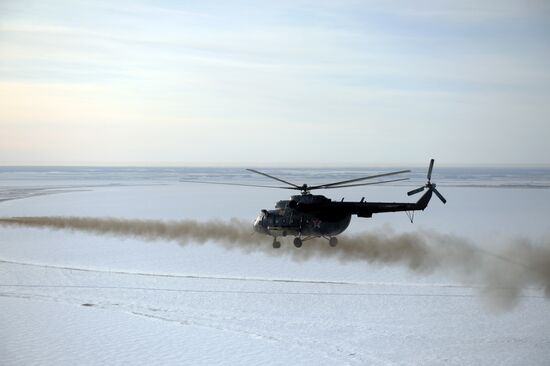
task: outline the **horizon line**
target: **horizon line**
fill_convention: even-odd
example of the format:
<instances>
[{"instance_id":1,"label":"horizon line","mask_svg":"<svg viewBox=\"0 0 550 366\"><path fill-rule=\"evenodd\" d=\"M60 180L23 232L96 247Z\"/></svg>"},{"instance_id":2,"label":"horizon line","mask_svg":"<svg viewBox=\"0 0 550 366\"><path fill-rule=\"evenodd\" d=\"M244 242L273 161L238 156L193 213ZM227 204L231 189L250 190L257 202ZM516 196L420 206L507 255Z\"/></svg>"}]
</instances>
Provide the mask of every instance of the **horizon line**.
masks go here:
<instances>
[{"instance_id":1,"label":"horizon line","mask_svg":"<svg viewBox=\"0 0 550 366\"><path fill-rule=\"evenodd\" d=\"M0 168L12 168L16 167L25 168L45 168L49 167L68 168L86 167L121 168L129 168L133 167L138 168L248 168L252 167L269 168L292 168L298 169L302 168L323 169L350 168L366 168L422 167L426 166L429 164L413 163L352 163L348 164L342 163L331 163L327 164L311 163L304 162L300 163L262 163L258 162L244 163L220 163L206 162L201 164L197 164L180 162L158 162L154 163L136 162L116 162L112 163L100 162L31 162L27 163L15 162L0 162ZM550 168L550 164L536 163L519 164L517 163L438 163L436 159L437 166L445 168Z\"/></svg>"}]
</instances>

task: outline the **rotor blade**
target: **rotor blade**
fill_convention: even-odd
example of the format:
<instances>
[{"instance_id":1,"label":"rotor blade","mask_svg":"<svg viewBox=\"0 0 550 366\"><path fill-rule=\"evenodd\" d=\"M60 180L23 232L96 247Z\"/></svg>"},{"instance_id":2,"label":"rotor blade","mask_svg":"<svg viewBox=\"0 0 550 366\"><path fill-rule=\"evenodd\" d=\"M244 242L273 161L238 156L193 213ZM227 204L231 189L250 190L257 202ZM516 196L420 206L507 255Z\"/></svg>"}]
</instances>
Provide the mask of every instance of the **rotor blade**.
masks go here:
<instances>
[{"instance_id":1,"label":"rotor blade","mask_svg":"<svg viewBox=\"0 0 550 366\"><path fill-rule=\"evenodd\" d=\"M226 185L238 186L257 187L267 188L288 189L297 189L299 188L289 187L281 187L275 186L257 185L250 184L230 183L218 182L206 181L202 181L186 180L180 179L180 182L199 183L207 184Z\"/></svg>"},{"instance_id":2,"label":"rotor blade","mask_svg":"<svg viewBox=\"0 0 550 366\"><path fill-rule=\"evenodd\" d=\"M431 159L428 172L427 177L428 181L432 180L431 179L432 172L434 164L434 159Z\"/></svg>"},{"instance_id":3,"label":"rotor blade","mask_svg":"<svg viewBox=\"0 0 550 366\"><path fill-rule=\"evenodd\" d=\"M245 169L247 170L270 178L278 181L292 186L298 189L302 189L297 185L281 179L265 173L252 169Z\"/></svg>"},{"instance_id":4,"label":"rotor blade","mask_svg":"<svg viewBox=\"0 0 550 366\"><path fill-rule=\"evenodd\" d=\"M438 189L432 188L433 191L444 204L447 202L445 198L436 190Z\"/></svg>"},{"instance_id":5,"label":"rotor blade","mask_svg":"<svg viewBox=\"0 0 550 366\"><path fill-rule=\"evenodd\" d=\"M342 181L310 187L309 186L310 191L312 189L322 189L335 186L364 180L377 178L387 176L399 174L406 173L410 172L410 170L401 170L403 171L399 171L369 176L353 179Z\"/></svg>"},{"instance_id":6,"label":"rotor blade","mask_svg":"<svg viewBox=\"0 0 550 366\"><path fill-rule=\"evenodd\" d=\"M391 180L372 182L366 183L352 184L346 185L332 186L324 187L322 186L318 188L317 187L313 187L309 188L309 190L316 189L334 189L338 188L351 187L362 186L380 184L394 182L400 181L409 180L409 178L400 178L402 179L397 179Z\"/></svg>"},{"instance_id":7,"label":"rotor blade","mask_svg":"<svg viewBox=\"0 0 550 366\"><path fill-rule=\"evenodd\" d=\"M410 196L418 193L423 191L425 188L423 185L422 187L412 190L408 192L407 193L408 196Z\"/></svg>"}]
</instances>

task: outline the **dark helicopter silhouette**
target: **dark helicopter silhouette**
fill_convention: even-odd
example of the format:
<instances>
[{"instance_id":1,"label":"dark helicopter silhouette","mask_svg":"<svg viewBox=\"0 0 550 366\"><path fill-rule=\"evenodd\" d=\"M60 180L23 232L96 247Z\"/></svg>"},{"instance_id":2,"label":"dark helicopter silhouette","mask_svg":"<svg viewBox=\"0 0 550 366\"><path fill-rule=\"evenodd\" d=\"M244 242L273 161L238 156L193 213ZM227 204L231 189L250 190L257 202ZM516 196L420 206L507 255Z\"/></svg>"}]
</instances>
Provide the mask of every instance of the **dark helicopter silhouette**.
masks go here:
<instances>
[{"instance_id":1,"label":"dark helicopter silhouette","mask_svg":"<svg viewBox=\"0 0 550 366\"><path fill-rule=\"evenodd\" d=\"M259 185L232 183L204 182L181 180L188 182L286 189L299 190L301 194L291 196L290 200L282 200L277 202L274 210L263 209L253 224L254 230L259 233L273 236L273 248L280 248L281 243L276 238L280 236L295 236L293 243L298 248L302 246L303 241L319 237L326 238L332 247L336 246L338 242L336 235L340 234L349 226L352 214L360 217L369 218L376 213L405 211L410 212L425 210L434 192L444 204L447 200L437 191L435 183L431 183L431 178L434 162L431 158L427 176L427 183L423 186L408 192L409 196L427 189L417 202L412 203L392 202L368 202L363 199L358 202L352 202L334 201L322 195L312 195L311 191L319 189L330 189L371 185L407 180L409 178L403 178L364 183L356 183L361 181L406 173L411 170L405 170L386 173L313 186L295 184L265 173L252 169L247 170L254 173L262 175L288 185L279 187Z\"/></svg>"}]
</instances>

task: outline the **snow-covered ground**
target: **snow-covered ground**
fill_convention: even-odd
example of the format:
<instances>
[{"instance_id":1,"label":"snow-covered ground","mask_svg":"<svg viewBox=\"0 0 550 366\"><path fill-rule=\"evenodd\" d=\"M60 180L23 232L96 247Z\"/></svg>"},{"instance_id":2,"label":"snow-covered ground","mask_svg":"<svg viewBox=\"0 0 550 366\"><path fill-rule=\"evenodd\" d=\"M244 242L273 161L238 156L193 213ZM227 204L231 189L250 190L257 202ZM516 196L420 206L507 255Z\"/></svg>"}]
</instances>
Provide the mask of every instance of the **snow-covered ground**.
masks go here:
<instances>
[{"instance_id":1,"label":"snow-covered ground","mask_svg":"<svg viewBox=\"0 0 550 366\"><path fill-rule=\"evenodd\" d=\"M414 274L405 268L356 262L344 264L329 258L297 262L282 254L228 250L213 243L182 246L172 242L149 242L80 233L0 226L0 358L5 365L142 364L240 364L367 365L371 364L548 365L550 358L550 303L539 288L525 290L518 305L508 312L495 312L479 299L477 285L465 283L447 273ZM252 221L261 208L271 208L277 200L286 198L286 191L187 184L165 176L158 179L116 179L102 171L103 178L90 181L68 177L40 180L40 174L29 177L14 174L4 186L4 201L0 203L0 217L25 216L66 216L111 217L171 220L189 218L199 220L235 217ZM444 206L436 200L411 224L404 214L381 214L369 219L353 219L349 232L379 229L401 232L427 228L468 238L481 247L493 248L511 238L524 237L535 240L550 237L546 202L550 202L550 189L455 187L439 185L449 204ZM400 186L357 188L325 193L334 198L381 200L412 200L403 194L411 187Z\"/></svg>"}]
</instances>

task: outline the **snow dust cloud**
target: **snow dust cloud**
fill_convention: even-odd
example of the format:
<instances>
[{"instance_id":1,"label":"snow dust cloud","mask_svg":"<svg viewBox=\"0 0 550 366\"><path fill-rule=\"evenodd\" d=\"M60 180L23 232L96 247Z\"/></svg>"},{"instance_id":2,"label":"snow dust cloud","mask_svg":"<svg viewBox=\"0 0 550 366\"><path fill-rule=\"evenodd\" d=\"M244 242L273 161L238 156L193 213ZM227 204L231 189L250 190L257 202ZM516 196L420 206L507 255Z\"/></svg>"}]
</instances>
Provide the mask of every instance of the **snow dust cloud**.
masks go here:
<instances>
[{"instance_id":1,"label":"snow dust cloud","mask_svg":"<svg viewBox=\"0 0 550 366\"><path fill-rule=\"evenodd\" d=\"M142 220L109 218L60 217L16 217L0 219L0 225L29 227L79 231L95 234L137 238L150 241L159 240L177 241L182 246L190 243L200 244L208 242L230 249L236 249L248 252L262 252L272 255L286 255L297 261L304 261L319 258L334 258L343 262L362 261L374 264L406 266L409 270L419 273L445 272L456 276L465 283L479 286L482 297L493 309L506 310L513 308L519 301L526 287L542 288L546 299L550 299L550 241L536 242L524 239L493 245L497 250L486 251L484 245L477 245L464 238L428 231L421 231L405 233L394 233L389 230L379 230L353 235L339 235L339 246L332 248L323 238L304 242L303 248L297 249L289 241L277 250L272 248L270 237L254 234L250 223L241 220L219 221L214 220L201 222L192 220L174 221Z\"/></svg>"}]
</instances>

